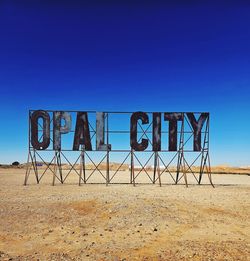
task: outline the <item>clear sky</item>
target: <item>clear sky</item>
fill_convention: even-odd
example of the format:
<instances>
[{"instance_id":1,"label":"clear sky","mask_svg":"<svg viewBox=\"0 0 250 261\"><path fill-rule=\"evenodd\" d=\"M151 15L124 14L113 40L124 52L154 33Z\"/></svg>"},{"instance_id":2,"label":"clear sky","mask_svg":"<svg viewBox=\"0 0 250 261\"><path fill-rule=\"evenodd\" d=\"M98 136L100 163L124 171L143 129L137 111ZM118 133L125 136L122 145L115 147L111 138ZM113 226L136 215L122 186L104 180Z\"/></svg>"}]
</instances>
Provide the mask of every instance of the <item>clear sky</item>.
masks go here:
<instances>
[{"instance_id":1,"label":"clear sky","mask_svg":"<svg viewBox=\"0 0 250 261\"><path fill-rule=\"evenodd\" d=\"M211 115L211 154L212 164L250 165L250 14L250 4L245 1L211 1L198 3L202 1L175 1L169 2L145 1L143 5L140 1L92 1L80 3L76 1L21 1L1 0L0 5L0 101L1 117L0 140L0 163L10 163L15 160L22 162L27 158L28 109L84 110L111 111L209 111Z\"/></svg>"}]
</instances>

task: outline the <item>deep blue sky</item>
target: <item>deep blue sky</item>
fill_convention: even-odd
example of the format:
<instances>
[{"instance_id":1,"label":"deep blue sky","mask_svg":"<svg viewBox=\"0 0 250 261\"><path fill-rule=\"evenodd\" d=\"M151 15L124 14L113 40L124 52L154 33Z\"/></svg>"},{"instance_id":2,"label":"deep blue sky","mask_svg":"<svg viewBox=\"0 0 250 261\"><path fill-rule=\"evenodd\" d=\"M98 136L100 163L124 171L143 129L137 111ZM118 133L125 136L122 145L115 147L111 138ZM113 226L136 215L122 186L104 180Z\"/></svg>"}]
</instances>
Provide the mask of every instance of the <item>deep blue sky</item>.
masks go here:
<instances>
[{"instance_id":1,"label":"deep blue sky","mask_svg":"<svg viewBox=\"0 0 250 261\"><path fill-rule=\"evenodd\" d=\"M197 1L186 4L181 1L173 1L166 4L154 1L142 4L138 1L103 1L80 4L76 1L37 1L21 1L1 0L0 5L0 100L1 118L0 141L0 162L25 161L27 153L27 121L28 109L54 109L61 110L74 109L78 110L161 111L209 111L211 115L211 156L213 164L250 165L250 22L250 4L242 1L213 2L201 4Z\"/></svg>"}]
</instances>

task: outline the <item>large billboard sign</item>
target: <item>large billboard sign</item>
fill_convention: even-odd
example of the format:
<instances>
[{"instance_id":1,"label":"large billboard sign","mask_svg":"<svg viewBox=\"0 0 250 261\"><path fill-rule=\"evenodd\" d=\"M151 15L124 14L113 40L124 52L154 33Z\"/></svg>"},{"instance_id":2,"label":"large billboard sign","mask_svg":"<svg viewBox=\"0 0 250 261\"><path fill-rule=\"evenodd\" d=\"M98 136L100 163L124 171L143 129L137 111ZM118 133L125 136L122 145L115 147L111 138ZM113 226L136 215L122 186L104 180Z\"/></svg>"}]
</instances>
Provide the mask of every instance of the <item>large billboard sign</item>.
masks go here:
<instances>
[{"instance_id":1,"label":"large billboard sign","mask_svg":"<svg viewBox=\"0 0 250 261\"><path fill-rule=\"evenodd\" d=\"M84 111L62 111L40 110L29 110L29 155L28 162L32 162L31 166L37 173L36 160L35 155L42 151L50 151L55 152L55 159L66 151L79 152L81 153L80 159L84 154L90 152L107 152L106 158L107 172L109 172L109 154L112 152L128 152L131 158L130 167L131 171L134 171L133 157L136 152L152 152L156 159L154 162L154 173L156 176L157 164L157 158L159 158L161 152L175 152L178 159L176 166L177 177L174 182L178 184L178 179L182 165L188 165L190 171L191 169L185 157L185 153L198 153L201 157L199 178L197 180L199 184L205 168L210 167L210 163L208 151L209 139L209 112L147 112L143 111L129 112L106 112ZM26 185L30 169L25 178ZM60 170L60 165L56 159L56 163ZM162 160L164 166L169 165ZM146 170L144 165L142 167L143 171ZM107 185L110 180L106 180Z\"/></svg>"},{"instance_id":2,"label":"large billboard sign","mask_svg":"<svg viewBox=\"0 0 250 261\"><path fill-rule=\"evenodd\" d=\"M108 150L112 150L112 144L105 144L105 112L96 112L96 127L95 131L96 135L96 147L93 149L91 138L88 116L88 112L78 111L80 112L75 112L76 116L76 124L72 129L72 112L60 111L54 111L52 119L47 111L37 110L32 113L30 118L31 132L31 144L34 149L39 150L45 150L50 146L51 138L51 130L53 134L52 144L53 142L53 150L58 151L63 150L61 143L61 137L74 130L74 138L72 142L72 150L76 151L80 150L80 146L83 146L84 150L89 151L95 150L99 151ZM186 113L166 112L152 112L152 142L151 151L162 151L162 145L161 133L162 127L162 120L167 121L169 126L168 129L168 145L164 144L163 150L173 151L177 151L177 144L178 122L182 122L186 116L193 132L193 151L201 151L201 132L205 122L209 119L209 113L200 113L198 119L196 119L195 114L191 112ZM130 148L136 151L145 151L149 146L149 140L144 138L138 141L138 125L139 121L143 125L149 125L149 115L145 112L139 111L130 114ZM39 119L42 119L42 139L39 138ZM110 132L107 128L106 133Z\"/></svg>"}]
</instances>

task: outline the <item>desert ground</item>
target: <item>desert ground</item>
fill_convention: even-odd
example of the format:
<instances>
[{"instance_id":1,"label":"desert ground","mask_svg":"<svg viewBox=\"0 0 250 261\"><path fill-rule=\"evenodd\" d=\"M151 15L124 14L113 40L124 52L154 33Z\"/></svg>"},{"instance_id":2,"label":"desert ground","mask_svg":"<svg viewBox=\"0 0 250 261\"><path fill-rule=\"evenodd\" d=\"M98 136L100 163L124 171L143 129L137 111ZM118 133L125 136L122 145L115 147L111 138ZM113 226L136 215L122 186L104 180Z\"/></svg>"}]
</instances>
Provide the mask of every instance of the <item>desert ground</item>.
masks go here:
<instances>
[{"instance_id":1,"label":"desert ground","mask_svg":"<svg viewBox=\"0 0 250 261\"><path fill-rule=\"evenodd\" d=\"M167 176L164 184L160 187L158 183L154 184L146 184L148 179L144 172L140 174L141 183L134 186L130 184L84 184L77 186L78 178L75 173L71 173L63 185L57 181L55 186L51 185L52 175L48 173L43 178L40 184L35 184L34 173L30 174L27 186L23 186L25 168L1 168L0 173L0 260L147 260L250 260L250 175L216 174L212 176L215 187L210 186L205 176L202 185L195 185L190 176L190 185L187 189L184 184L171 185L172 181ZM126 180L129 175L129 171L121 171L117 180ZM100 176L97 171L93 177L92 181L97 183Z\"/></svg>"}]
</instances>

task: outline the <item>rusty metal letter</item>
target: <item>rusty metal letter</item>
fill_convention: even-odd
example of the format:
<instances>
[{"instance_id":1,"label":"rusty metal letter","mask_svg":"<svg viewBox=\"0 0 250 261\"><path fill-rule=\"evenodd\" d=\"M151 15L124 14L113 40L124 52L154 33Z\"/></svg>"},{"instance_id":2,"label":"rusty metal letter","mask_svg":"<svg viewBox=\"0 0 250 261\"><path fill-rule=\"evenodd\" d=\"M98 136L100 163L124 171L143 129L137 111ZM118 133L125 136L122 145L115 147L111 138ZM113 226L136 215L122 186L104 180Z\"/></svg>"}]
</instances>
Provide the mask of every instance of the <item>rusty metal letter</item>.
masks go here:
<instances>
[{"instance_id":1,"label":"rusty metal letter","mask_svg":"<svg viewBox=\"0 0 250 261\"><path fill-rule=\"evenodd\" d=\"M71 119L71 115L67 112L60 111L56 111L54 112L53 113L53 149L56 150L61 150L61 134L65 134L69 132L71 129L71 123L72 123ZM63 120L65 121L65 125L63 126L61 126L61 121Z\"/></svg>"},{"instance_id":2,"label":"rusty metal letter","mask_svg":"<svg viewBox=\"0 0 250 261\"><path fill-rule=\"evenodd\" d=\"M177 130L178 125L177 122L183 120L183 114L181 113L164 113L164 119L165 121L169 121L169 141L168 150L171 151L177 151L177 134L178 128Z\"/></svg>"},{"instance_id":3,"label":"rusty metal letter","mask_svg":"<svg viewBox=\"0 0 250 261\"><path fill-rule=\"evenodd\" d=\"M193 145L193 150L196 151L201 151L201 131L204 124L209 115L209 113L201 113L200 118L199 116L198 122L196 119L194 115L194 113L187 113L187 116L193 129L194 140Z\"/></svg>"},{"instance_id":4,"label":"rusty metal letter","mask_svg":"<svg viewBox=\"0 0 250 261\"><path fill-rule=\"evenodd\" d=\"M144 139L143 137L141 143L138 143L137 138L137 124L138 120L142 120L142 124L147 124L149 123L149 119L147 114L143 112L134 112L131 117L130 122L130 142L131 148L135 150L136 151L144 151L148 146L148 139Z\"/></svg>"},{"instance_id":5,"label":"rusty metal letter","mask_svg":"<svg viewBox=\"0 0 250 261\"><path fill-rule=\"evenodd\" d=\"M73 149L75 151L79 150L79 147L81 143L84 147L84 150L88 151L92 151L92 147L89 128L88 116L87 112L77 112L77 116L75 130L74 138Z\"/></svg>"},{"instance_id":6,"label":"rusty metal letter","mask_svg":"<svg viewBox=\"0 0 250 261\"><path fill-rule=\"evenodd\" d=\"M44 150L48 148L50 143L50 117L48 113L45 111L39 110L34 112L33 112L30 119L31 123L31 143L34 149L39 150ZM42 137L42 141L39 140L38 133L38 120L40 117L43 121L43 127L42 131L43 131Z\"/></svg>"},{"instance_id":7,"label":"rusty metal letter","mask_svg":"<svg viewBox=\"0 0 250 261\"><path fill-rule=\"evenodd\" d=\"M111 144L105 144L105 136L104 138L105 130L105 113L103 112L96 112L96 150L100 151L104 151L111 150Z\"/></svg>"},{"instance_id":8,"label":"rusty metal letter","mask_svg":"<svg viewBox=\"0 0 250 261\"><path fill-rule=\"evenodd\" d=\"M153 138L152 136L153 144L153 151L161 151L161 113L155 112L153 114L153 133L152 131Z\"/></svg>"}]
</instances>

